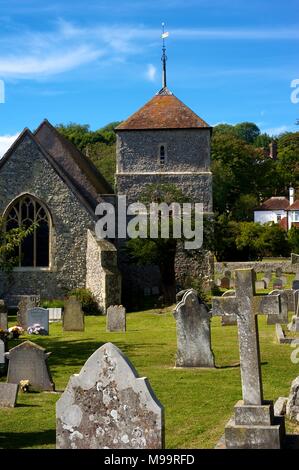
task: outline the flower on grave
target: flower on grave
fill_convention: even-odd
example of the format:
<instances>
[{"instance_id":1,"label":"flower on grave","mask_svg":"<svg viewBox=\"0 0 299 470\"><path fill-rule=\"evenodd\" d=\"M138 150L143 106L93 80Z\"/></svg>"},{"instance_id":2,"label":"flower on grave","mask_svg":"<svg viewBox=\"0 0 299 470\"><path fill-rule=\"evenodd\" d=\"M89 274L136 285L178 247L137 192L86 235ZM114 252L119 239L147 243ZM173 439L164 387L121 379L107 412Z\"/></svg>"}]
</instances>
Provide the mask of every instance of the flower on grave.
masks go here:
<instances>
[{"instance_id":1,"label":"flower on grave","mask_svg":"<svg viewBox=\"0 0 299 470\"><path fill-rule=\"evenodd\" d=\"M39 324L35 324L33 325L28 327L27 332L28 334L33 335L31 334L40 335L47 335L47 331Z\"/></svg>"},{"instance_id":2,"label":"flower on grave","mask_svg":"<svg viewBox=\"0 0 299 470\"><path fill-rule=\"evenodd\" d=\"M30 383L29 380L21 380L19 383L21 391L25 393L28 392L29 392Z\"/></svg>"},{"instance_id":3,"label":"flower on grave","mask_svg":"<svg viewBox=\"0 0 299 470\"><path fill-rule=\"evenodd\" d=\"M23 328L22 328L19 326L14 326L8 329L9 336L8 337L9 339L13 338L14 339L18 339L20 335L22 335L24 332Z\"/></svg>"}]
</instances>

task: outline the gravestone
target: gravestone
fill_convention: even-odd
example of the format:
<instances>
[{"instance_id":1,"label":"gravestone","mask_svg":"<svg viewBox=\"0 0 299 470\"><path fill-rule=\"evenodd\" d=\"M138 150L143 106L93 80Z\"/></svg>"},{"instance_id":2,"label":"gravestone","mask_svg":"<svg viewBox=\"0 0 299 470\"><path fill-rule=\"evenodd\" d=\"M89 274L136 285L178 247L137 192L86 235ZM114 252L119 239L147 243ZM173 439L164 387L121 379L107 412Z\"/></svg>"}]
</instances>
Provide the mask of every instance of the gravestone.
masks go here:
<instances>
[{"instance_id":1,"label":"gravestone","mask_svg":"<svg viewBox=\"0 0 299 470\"><path fill-rule=\"evenodd\" d=\"M299 290L295 290L294 293L294 312L295 314L292 318L292 320L290 324L288 325L288 329L293 332L299 332Z\"/></svg>"},{"instance_id":2,"label":"gravestone","mask_svg":"<svg viewBox=\"0 0 299 470\"><path fill-rule=\"evenodd\" d=\"M35 308L28 309L27 314L27 319L28 327L38 324L43 328L46 330L47 334L49 334L49 311L50 310L39 307L35 307Z\"/></svg>"},{"instance_id":3,"label":"gravestone","mask_svg":"<svg viewBox=\"0 0 299 470\"><path fill-rule=\"evenodd\" d=\"M292 382L291 387L290 394L287 401L286 409L286 413L289 419L296 422L297 423L299 423L299 377L298 377Z\"/></svg>"},{"instance_id":4,"label":"gravestone","mask_svg":"<svg viewBox=\"0 0 299 470\"><path fill-rule=\"evenodd\" d=\"M19 384L21 380L29 380L30 384L30 390L41 391L53 391L55 387L48 368L47 359L51 353L46 353L45 349L38 345L29 341L26 341L13 348L7 353L5 355L9 361L7 381L9 383Z\"/></svg>"},{"instance_id":5,"label":"gravestone","mask_svg":"<svg viewBox=\"0 0 299 470\"><path fill-rule=\"evenodd\" d=\"M77 300L75 296L71 296L66 300L64 305L63 320L63 331L84 331L84 313L82 309L81 303Z\"/></svg>"},{"instance_id":6,"label":"gravestone","mask_svg":"<svg viewBox=\"0 0 299 470\"><path fill-rule=\"evenodd\" d=\"M264 275L263 280L265 281L266 285L266 289L268 289L270 285L272 278L272 272L271 270L267 270Z\"/></svg>"},{"instance_id":7,"label":"gravestone","mask_svg":"<svg viewBox=\"0 0 299 470\"><path fill-rule=\"evenodd\" d=\"M229 297L225 298L214 297L212 301L213 305L212 309L213 315L220 315L237 313L239 343L241 378L243 400L236 403L234 415L225 427L224 444L226 448L261 448L266 449L281 448L284 436L284 419L274 417L273 402L265 402L263 397L257 315L259 313L267 314L280 311L279 304L279 296L255 296L255 274L253 269L236 270L236 298Z\"/></svg>"},{"instance_id":8,"label":"gravestone","mask_svg":"<svg viewBox=\"0 0 299 470\"><path fill-rule=\"evenodd\" d=\"M185 291L181 301L177 305L174 311L174 316L176 321L177 339L177 344L176 367L214 367L214 356L211 347L211 336L210 323L211 315L205 304L200 301L195 290L192 289Z\"/></svg>"},{"instance_id":9,"label":"gravestone","mask_svg":"<svg viewBox=\"0 0 299 470\"><path fill-rule=\"evenodd\" d=\"M5 351L5 344L3 340L1 338L0 341L0 373L1 375L4 374L6 368Z\"/></svg>"},{"instance_id":10,"label":"gravestone","mask_svg":"<svg viewBox=\"0 0 299 470\"><path fill-rule=\"evenodd\" d=\"M230 289L231 283L231 279L227 277L223 277L221 280L220 287L226 289Z\"/></svg>"},{"instance_id":11,"label":"gravestone","mask_svg":"<svg viewBox=\"0 0 299 470\"><path fill-rule=\"evenodd\" d=\"M17 324L26 330L29 327L28 322L27 315L28 309L33 308L39 306L40 301L40 297L36 295L23 295L25 296L21 296L20 295L21 299L18 305L17 320Z\"/></svg>"},{"instance_id":12,"label":"gravestone","mask_svg":"<svg viewBox=\"0 0 299 470\"><path fill-rule=\"evenodd\" d=\"M269 295L279 295L280 301L280 313L277 315L276 311L272 314L268 315L267 319L267 323L268 325L273 324L287 324L288 322L288 296L285 292L284 290L274 290L269 293Z\"/></svg>"},{"instance_id":13,"label":"gravestone","mask_svg":"<svg viewBox=\"0 0 299 470\"><path fill-rule=\"evenodd\" d=\"M49 322L52 322L61 321L62 317L62 308L48 308L49 312Z\"/></svg>"},{"instance_id":14,"label":"gravestone","mask_svg":"<svg viewBox=\"0 0 299 470\"><path fill-rule=\"evenodd\" d=\"M0 300L0 329L7 330L8 326L8 319L7 308L5 304L4 300Z\"/></svg>"},{"instance_id":15,"label":"gravestone","mask_svg":"<svg viewBox=\"0 0 299 470\"><path fill-rule=\"evenodd\" d=\"M278 278L275 278L273 281L273 290L277 290L277 289L281 290L283 287L283 283L282 279Z\"/></svg>"},{"instance_id":16,"label":"gravestone","mask_svg":"<svg viewBox=\"0 0 299 470\"><path fill-rule=\"evenodd\" d=\"M126 330L126 309L121 305L113 305L115 306L111 306L107 309L106 324L106 331L111 332L125 332Z\"/></svg>"},{"instance_id":17,"label":"gravestone","mask_svg":"<svg viewBox=\"0 0 299 470\"><path fill-rule=\"evenodd\" d=\"M294 265L295 275L295 279L293 280L292 287L295 290L299 290L299 255L297 254L292 253L291 256L291 264Z\"/></svg>"},{"instance_id":18,"label":"gravestone","mask_svg":"<svg viewBox=\"0 0 299 470\"><path fill-rule=\"evenodd\" d=\"M18 388L18 384L14 384L4 383L0 382L0 408L6 407L11 408L15 407L17 398Z\"/></svg>"},{"instance_id":19,"label":"gravestone","mask_svg":"<svg viewBox=\"0 0 299 470\"><path fill-rule=\"evenodd\" d=\"M267 284L266 284L265 280L257 280L259 281L255 281L255 289L258 290L263 290L267 288Z\"/></svg>"},{"instance_id":20,"label":"gravestone","mask_svg":"<svg viewBox=\"0 0 299 470\"><path fill-rule=\"evenodd\" d=\"M285 294L287 295L288 303L288 311L294 312L295 311L294 298L294 292L296 292L292 289L284 289Z\"/></svg>"},{"instance_id":21,"label":"gravestone","mask_svg":"<svg viewBox=\"0 0 299 470\"><path fill-rule=\"evenodd\" d=\"M237 316L234 314L230 315L226 315L222 316L221 321L221 325L224 326L232 326L237 325ZM235 290L229 290L222 294L222 297L234 297L235 295Z\"/></svg>"},{"instance_id":22,"label":"gravestone","mask_svg":"<svg viewBox=\"0 0 299 470\"><path fill-rule=\"evenodd\" d=\"M106 343L93 353L78 374L71 376L66 389L56 404L56 448L63 449L160 449L164 447L164 415L163 408L156 398L146 378L139 378L137 373L133 366L117 347L110 343Z\"/></svg>"}]
</instances>

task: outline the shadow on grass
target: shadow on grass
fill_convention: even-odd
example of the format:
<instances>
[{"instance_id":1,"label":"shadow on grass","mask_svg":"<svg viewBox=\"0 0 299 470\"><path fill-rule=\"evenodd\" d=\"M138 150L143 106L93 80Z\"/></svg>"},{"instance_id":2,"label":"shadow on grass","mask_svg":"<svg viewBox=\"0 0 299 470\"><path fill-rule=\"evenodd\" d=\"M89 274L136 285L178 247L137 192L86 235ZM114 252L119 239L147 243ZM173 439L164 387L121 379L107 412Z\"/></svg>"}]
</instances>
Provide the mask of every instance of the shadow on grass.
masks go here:
<instances>
[{"instance_id":1,"label":"shadow on grass","mask_svg":"<svg viewBox=\"0 0 299 470\"><path fill-rule=\"evenodd\" d=\"M37 448L38 447L47 445L51 445L55 446L56 437L55 430L45 430L47 431L31 432L16 432L0 433L0 449L14 449L25 448L29 446Z\"/></svg>"}]
</instances>

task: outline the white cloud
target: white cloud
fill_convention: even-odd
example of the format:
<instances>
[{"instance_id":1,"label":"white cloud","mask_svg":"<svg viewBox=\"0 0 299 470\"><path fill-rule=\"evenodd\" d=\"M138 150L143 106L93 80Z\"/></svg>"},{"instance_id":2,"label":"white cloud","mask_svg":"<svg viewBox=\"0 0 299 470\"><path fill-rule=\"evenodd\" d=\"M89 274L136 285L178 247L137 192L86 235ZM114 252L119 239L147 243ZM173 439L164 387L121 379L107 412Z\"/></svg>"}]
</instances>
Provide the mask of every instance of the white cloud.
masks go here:
<instances>
[{"instance_id":1,"label":"white cloud","mask_svg":"<svg viewBox=\"0 0 299 470\"><path fill-rule=\"evenodd\" d=\"M19 135L19 133L18 133L14 135L6 135L0 136L0 160L5 153L17 138Z\"/></svg>"},{"instance_id":2,"label":"white cloud","mask_svg":"<svg viewBox=\"0 0 299 470\"><path fill-rule=\"evenodd\" d=\"M155 81L155 80L157 76L157 68L152 64L148 64L146 72L146 78L150 81Z\"/></svg>"},{"instance_id":3,"label":"white cloud","mask_svg":"<svg viewBox=\"0 0 299 470\"><path fill-rule=\"evenodd\" d=\"M288 132L295 132L296 130L295 126L281 125L281 126L270 128L264 129L263 128L262 133L266 133L270 135L271 136L277 136L283 133Z\"/></svg>"}]
</instances>

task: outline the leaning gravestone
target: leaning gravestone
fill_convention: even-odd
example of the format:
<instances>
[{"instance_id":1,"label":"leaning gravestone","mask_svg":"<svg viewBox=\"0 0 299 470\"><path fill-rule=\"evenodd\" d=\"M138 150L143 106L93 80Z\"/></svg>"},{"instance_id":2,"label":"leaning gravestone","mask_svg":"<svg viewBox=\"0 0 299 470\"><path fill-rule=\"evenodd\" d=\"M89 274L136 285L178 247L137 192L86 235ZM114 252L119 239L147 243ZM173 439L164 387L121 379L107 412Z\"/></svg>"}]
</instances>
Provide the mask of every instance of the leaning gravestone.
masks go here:
<instances>
[{"instance_id":1,"label":"leaning gravestone","mask_svg":"<svg viewBox=\"0 0 299 470\"><path fill-rule=\"evenodd\" d=\"M78 374L71 376L66 389L56 405L56 448L63 449L160 449L164 447L164 417L163 408L156 398L146 378L139 378L133 366L117 347L110 343L106 343L93 353Z\"/></svg>"},{"instance_id":2,"label":"leaning gravestone","mask_svg":"<svg viewBox=\"0 0 299 470\"><path fill-rule=\"evenodd\" d=\"M40 302L40 297L36 295L23 295L25 296L21 296L21 299L18 305L17 320L17 324L24 329L27 329L29 325L28 326L28 322L27 315L28 309L33 308L38 306Z\"/></svg>"},{"instance_id":3,"label":"leaning gravestone","mask_svg":"<svg viewBox=\"0 0 299 470\"><path fill-rule=\"evenodd\" d=\"M0 300L0 329L7 330L8 326L8 319L7 308L5 304L4 300Z\"/></svg>"},{"instance_id":4,"label":"leaning gravestone","mask_svg":"<svg viewBox=\"0 0 299 470\"><path fill-rule=\"evenodd\" d=\"M221 325L224 326L232 326L237 325L237 316L234 314L230 315L223 315L221 319ZM229 290L222 294L222 297L231 297L235 296L235 290Z\"/></svg>"},{"instance_id":5,"label":"leaning gravestone","mask_svg":"<svg viewBox=\"0 0 299 470\"><path fill-rule=\"evenodd\" d=\"M49 334L49 311L50 310L39 307L34 307L36 308L28 309L27 314L27 319L28 327L38 324Z\"/></svg>"},{"instance_id":6,"label":"leaning gravestone","mask_svg":"<svg viewBox=\"0 0 299 470\"><path fill-rule=\"evenodd\" d=\"M274 290L269 293L269 295L279 295L280 301L280 312L278 316L276 313L268 315L267 319L267 323L268 325L273 324L287 324L288 322L288 296L285 292L284 290Z\"/></svg>"},{"instance_id":7,"label":"leaning gravestone","mask_svg":"<svg viewBox=\"0 0 299 470\"><path fill-rule=\"evenodd\" d=\"M299 290L299 255L297 254L292 253L291 256L291 264L294 265L295 271L295 279L293 280L292 287L295 290Z\"/></svg>"},{"instance_id":8,"label":"leaning gravestone","mask_svg":"<svg viewBox=\"0 0 299 470\"><path fill-rule=\"evenodd\" d=\"M15 407L17 398L18 388L18 384L0 383L0 408L5 407L11 408Z\"/></svg>"},{"instance_id":9,"label":"leaning gravestone","mask_svg":"<svg viewBox=\"0 0 299 470\"><path fill-rule=\"evenodd\" d=\"M177 337L177 346L176 367L215 367L214 360L214 356L211 347L211 336L210 323L211 315L204 303L200 302L196 291L192 289L185 291L182 299L177 305L174 312L174 316L176 321Z\"/></svg>"},{"instance_id":10,"label":"leaning gravestone","mask_svg":"<svg viewBox=\"0 0 299 470\"><path fill-rule=\"evenodd\" d=\"M11 349L8 353L5 354L9 361L7 381L9 383L19 384L21 380L29 380L30 384L30 390L41 391L53 391L55 387L48 368L47 359L51 353L46 353L45 349L38 345L29 341L26 341Z\"/></svg>"},{"instance_id":11,"label":"leaning gravestone","mask_svg":"<svg viewBox=\"0 0 299 470\"><path fill-rule=\"evenodd\" d=\"M236 403L234 415L226 425L223 446L231 449L250 448L268 449L281 448L284 437L284 423L283 418L274 418L273 403L265 402L263 397L257 315L259 313L269 314L280 311L279 304L279 296L255 296L255 272L251 269L236 270L236 297L216 297L212 298L212 315L220 315L236 313L238 318L238 329L242 390L243 400Z\"/></svg>"},{"instance_id":12,"label":"leaning gravestone","mask_svg":"<svg viewBox=\"0 0 299 470\"><path fill-rule=\"evenodd\" d=\"M84 313L82 309L81 303L77 300L75 296L71 296L66 300L64 304L63 323L63 331L84 331Z\"/></svg>"},{"instance_id":13,"label":"leaning gravestone","mask_svg":"<svg viewBox=\"0 0 299 470\"><path fill-rule=\"evenodd\" d=\"M113 305L115 306L111 306L107 309L106 326L106 330L109 332L125 332L126 330L126 309L121 305Z\"/></svg>"}]
</instances>

